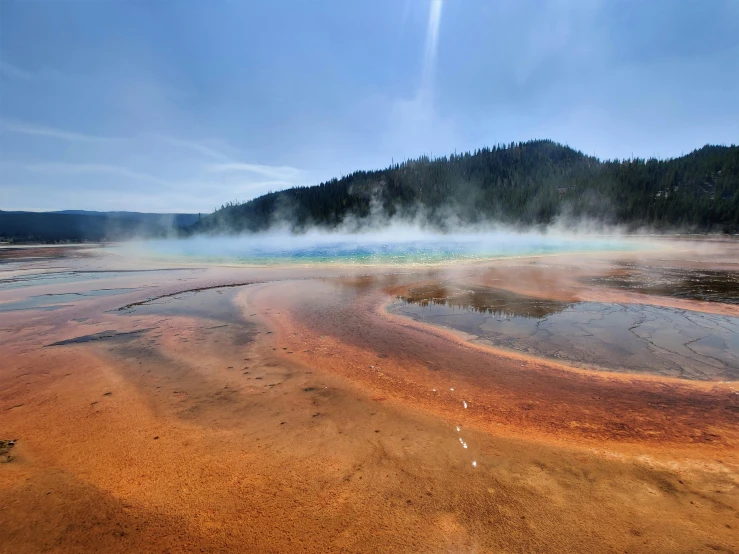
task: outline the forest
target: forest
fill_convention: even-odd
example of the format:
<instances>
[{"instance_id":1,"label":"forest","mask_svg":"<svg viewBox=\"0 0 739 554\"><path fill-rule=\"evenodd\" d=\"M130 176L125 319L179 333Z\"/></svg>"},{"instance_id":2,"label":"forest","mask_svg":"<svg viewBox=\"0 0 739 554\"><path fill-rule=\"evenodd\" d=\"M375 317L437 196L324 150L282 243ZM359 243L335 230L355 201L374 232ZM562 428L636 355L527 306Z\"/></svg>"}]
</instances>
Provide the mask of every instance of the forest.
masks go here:
<instances>
[{"instance_id":1,"label":"forest","mask_svg":"<svg viewBox=\"0 0 739 554\"><path fill-rule=\"evenodd\" d=\"M354 231L398 220L411 221L436 230L447 231L466 226L500 224L516 227L546 226L555 223L574 226L584 222L623 226L629 230L651 230L664 232L739 233L739 146L705 146L681 157L663 160L642 158L603 161L551 140L535 140L483 148L478 151L432 159L424 156L375 171L360 171L313 186L298 187L267 194L243 203L229 202L210 214L147 214L131 212L0 212L0 240L37 242L98 241L200 234L258 232L277 226L299 233L313 227Z\"/></svg>"},{"instance_id":2,"label":"forest","mask_svg":"<svg viewBox=\"0 0 739 554\"><path fill-rule=\"evenodd\" d=\"M497 223L523 227L565 222L595 221L608 225L623 225L632 230L648 228L663 231L732 233L739 231L739 146L705 146L681 157L663 160L655 159L601 160L550 140L533 140L483 148L476 151L431 159L425 156L375 171L361 171L314 186L293 188L267 194L243 203L229 202L189 227L185 233L223 233L258 232L280 224L298 233L312 227L331 229L342 226L351 230L382 223L392 218L412 220L443 231L462 225Z\"/></svg>"}]
</instances>

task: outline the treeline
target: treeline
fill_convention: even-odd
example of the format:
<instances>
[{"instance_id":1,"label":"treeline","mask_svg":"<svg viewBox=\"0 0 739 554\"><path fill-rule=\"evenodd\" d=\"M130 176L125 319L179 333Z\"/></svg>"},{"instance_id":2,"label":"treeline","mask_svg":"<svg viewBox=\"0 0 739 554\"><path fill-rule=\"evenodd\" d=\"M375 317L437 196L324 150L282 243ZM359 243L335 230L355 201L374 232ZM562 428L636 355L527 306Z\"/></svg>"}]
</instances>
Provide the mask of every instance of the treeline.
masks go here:
<instances>
[{"instance_id":1,"label":"treeline","mask_svg":"<svg viewBox=\"0 0 739 554\"><path fill-rule=\"evenodd\" d=\"M578 221L585 219L637 228L646 227L667 230L689 230L701 232L735 232L739 230L739 147L707 146L682 157L668 160L642 159L603 161L549 140L536 140L481 149L474 152L433 159L424 156L377 171L361 171L311 187L299 187L265 195L244 203L229 203L192 225L188 232L228 232L263 231L274 225L287 225L297 233L313 226L331 228L348 224L359 227L392 218L421 219L424 223L442 229L450 229L457 225L493 222L520 226L545 225L559 220Z\"/></svg>"},{"instance_id":2,"label":"treeline","mask_svg":"<svg viewBox=\"0 0 739 554\"><path fill-rule=\"evenodd\" d=\"M145 238L163 237L182 234L183 229L198 221L198 214L160 214L129 212L91 212L77 211L55 212L16 212L0 211L0 240L11 242L38 242L47 243L101 241L117 241L140 237Z\"/></svg>"}]
</instances>

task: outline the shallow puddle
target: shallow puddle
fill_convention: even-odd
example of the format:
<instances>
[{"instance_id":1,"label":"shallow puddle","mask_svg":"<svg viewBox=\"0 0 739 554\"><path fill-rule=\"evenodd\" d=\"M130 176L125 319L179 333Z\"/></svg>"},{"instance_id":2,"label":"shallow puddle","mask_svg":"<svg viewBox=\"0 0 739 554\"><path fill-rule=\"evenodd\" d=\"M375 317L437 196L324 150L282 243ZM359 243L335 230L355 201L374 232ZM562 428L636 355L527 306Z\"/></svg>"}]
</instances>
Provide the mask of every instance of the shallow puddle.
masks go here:
<instances>
[{"instance_id":1,"label":"shallow puddle","mask_svg":"<svg viewBox=\"0 0 739 554\"><path fill-rule=\"evenodd\" d=\"M51 294L32 296L22 300L0 304L0 312L35 309L49 310L53 310L62 308L66 305L88 298L121 294L136 290L135 288L120 288L116 289L102 289L76 293L67 293Z\"/></svg>"},{"instance_id":2,"label":"shallow puddle","mask_svg":"<svg viewBox=\"0 0 739 554\"><path fill-rule=\"evenodd\" d=\"M404 302L424 307L441 306L497 316L533 318L542 318L562 311L572 304L567 303L530 297L513 293L500 289L465 287L441 284L422 287L413 289L405 296L400 297Z\"/></svg>"},{"instance_id":3,"label":"shallow puddle","mask_svg":"<svg viewBox=\"0 0 739 554\"><path fill-rule=\"evenodd\" d=\"M734 304L739 304L739 272L662 267L644 267L629 263L620 263L621 267L626 270L625 274L602 277L585 278L584 283L606 286L612 288L645 294L665 296L694 300Z\"/></svg>"},{"instance_id":4,"label":"shallow puddle","mask_svg":"<svg viewBox=\"0 0 739 554\"><path fill-rule=\"evenodd\" d=\"M240 308L233 301L239 287L221 287L212 289L183 292L175 295L158 298L125 307L119 312L125 314L195 317L205 319L209 319L229 324L242 324L246 323Z\"/></svg>"},{"instance_id":5,"label":"shallow puddle","mask_svg":"<svg viewBox=\"0 0 739 554\"><path fill-rule=\"evenodd\" d=\"M582 367L620 371L649 373L698 380L733 380L739 378L739 318L645 305L588 302L570 303L549 302L498 290L476 291L438 287L415 290L390 307L391 311L422 321L448 327L474 335L481 341L492 345L541 357L566 360Z\"/></svg>"},{"instance_id":6,"label":"shallow puddle","mask_svg":"<svg viewBox=\"0 0 739 554\"><path fill-rule=\"evenodd\" d=\"M72 283L94 281L106 279L129 278L140 275L147 275L159 273L163 275L171 276L171 272L199 272L199 269L168 268L166 269L139 270L83 271L73 271L30 273L0 280L0 290L10 290L25 287L44 285L68 284Z\"/></svg>"}]
</instances>

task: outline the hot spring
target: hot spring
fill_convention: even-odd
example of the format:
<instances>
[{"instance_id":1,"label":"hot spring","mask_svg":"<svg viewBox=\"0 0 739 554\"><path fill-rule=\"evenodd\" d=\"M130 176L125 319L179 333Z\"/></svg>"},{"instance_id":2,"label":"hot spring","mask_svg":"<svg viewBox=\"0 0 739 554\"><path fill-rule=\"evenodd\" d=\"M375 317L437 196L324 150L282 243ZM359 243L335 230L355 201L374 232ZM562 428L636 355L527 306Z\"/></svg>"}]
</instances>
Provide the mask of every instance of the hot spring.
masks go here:
<instances>
[{"instance_id":1,"label":"hot spring","mask_svg":"<svg viewBox=\"0 0 739 554\"><path fill-rule=\"evenodd\" d=\"M124 247L137 255L160 260L187 260L203 263L234 263L248 265L320 264L393 265L433 265L509 257L598 252L636 251L653 248L654 244L647 239L612 235L574 235L543 233L520 233L499 231L441 234L405 229L390 229L379 232L350 234L343 233L314 232L298 235L283 233L264 233L251 235L206 237L202 236L184 239L151 240L129 243Z\"/></svg>"}]
</instances>

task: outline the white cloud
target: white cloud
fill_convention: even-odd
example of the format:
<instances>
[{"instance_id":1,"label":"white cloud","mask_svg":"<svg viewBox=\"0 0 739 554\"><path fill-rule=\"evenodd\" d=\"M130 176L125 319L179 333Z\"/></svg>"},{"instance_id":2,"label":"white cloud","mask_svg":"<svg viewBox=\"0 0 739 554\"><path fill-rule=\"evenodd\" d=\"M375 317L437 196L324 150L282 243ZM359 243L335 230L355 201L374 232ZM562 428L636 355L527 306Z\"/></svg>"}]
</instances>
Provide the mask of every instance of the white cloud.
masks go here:
<instances>
[{"instance_id":1,"label":"white cloud","mask_svg":"<svg viewBox=\"0 0 739 554\"><path fill-rule=\"evenodd\" d=\"M435 69L438 46L439 29L441 21L442 9L442 0L432 0L429 12L429 16L424 60L422 78L422 90L427 91L429 94L433 87L433 81Z\"/></svg>"},{"instance_id":2,"label":"white cloud","mask_svg":"<svg viewBox=\"0 0 739 554\"><path fill-rule=\"evenodd\" d=\"M247 200L271 190L280 190L304 183L307 177L305 172L290 166L276 166L239 162L237 156L230 155L203 142L156 134L144 134L137 137L116 138L85 134L23 121L0 119L0 130L12 133L19 133L35 137L55 139L80 144L81 150L66 149L63 159L45 159L21 163L13 161L0 161L0 168L53 176L55 183L71 187L80 186L72 179L76 176L101 175L99 185L120 195L120 179L156 185L159 191L149 191L152 195L167 191L176 191L180 197L189 194L193 201L203 202L203 197L210 197L206 205L219 204L226 200L237 198ZM85 143L98 145L92 160L92 151ZM76 156L84 156L88 159L79 160ZM221 163L207 163L207 159ZM193 151L201 156L192 156ZM168 144L175 149L167 149Z\"/></svg>"},{"instance_id":3,"label":"white cloud","mask_svg":"<svg viewBox=\"0 0 739 554\"><path fill-rule=\"evenodd\" d=\"M68 77L56 69L46 67L42 67L36 71L30 71L13 64L4 60L0 59L0 75L4 75L12 79L16 79L25 81L38 80L63 79ZM0 52L0 58L3 56Z\"/></svg>"},{"instance_id":4,"label":"white cloud","mask_svg":"<svg viewBox=\"0 0 739 554\"><path fill-rule=\"evenodd\" d=\"M90 135L74 132L22 122L5 120L0 120L0 128L7 131L31 135L41 136L71 141L86 142L106 142L120 139Z\"/></svg>"},{"instance_id":5,"label":"white cloud","mask_svg":"<svg viewBox=\"0 0 739 554\"><path fill-rule=\"evenodd\" d=\"M232 158L225 154L208 146L201 143L162 135L156 135L155 138L176 146L178 146L198 152L208 157L224 162L233 162Z\"/></svg>"},{"instance_id":6,"label":"white cloud","mask_svg":"<svg viewBox=\"0 0 739 554\"><path fill-rule=\"evenodd\" d=\"M85 163L43 163L17 164L10 162L0 162L0 166L11 168L19 168L27 171L60 175L76 175L100 173L118 176L126 178L149 182L162 185L170 185L170 182L152 175L131 170L125 167L105 164Z\"/></svg>"},{"instance_id":7,"label":"white cloud","mask_svg":"<svg viewBox=\"0 0 739 554\"><path fill-rule=\"evenodd\" d=\"M21 69L14 65L4 61L0 59L0 73L12 78L27 80L33 78L33 74Z\"/></svg>"},{"instance_id":8,"label":"white cloud","mask_svg":"<svg viewBox=\"0 0 739 554\"><path fill-rule=\"evenodd\" d=\"M288 166L275 166L244 163L225 163L223 164L215 164L208 166L209 170L215 172L250 172L277 179L283 179L287 180L300 176L302 172L296 168Z\"/></svg>"}]
</instances>

